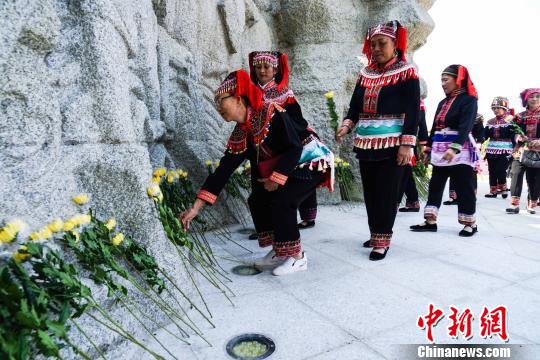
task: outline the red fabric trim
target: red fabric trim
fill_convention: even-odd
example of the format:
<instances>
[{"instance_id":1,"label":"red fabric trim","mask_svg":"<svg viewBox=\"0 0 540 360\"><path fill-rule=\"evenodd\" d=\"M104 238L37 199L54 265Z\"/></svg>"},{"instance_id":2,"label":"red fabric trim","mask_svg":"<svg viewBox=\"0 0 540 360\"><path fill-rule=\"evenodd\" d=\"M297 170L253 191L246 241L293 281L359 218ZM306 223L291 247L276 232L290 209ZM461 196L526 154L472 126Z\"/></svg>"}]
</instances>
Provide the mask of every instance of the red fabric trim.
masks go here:
<instances>
[{"instance_id":1,"label":"red fabric trim","mask_svg":"<svg viewBox=\"0 0 540 360\"><path fill-rule=\"evenodd\" d=\"M292 257L297 255L302 251L301 246L300 239L297 240L285 242L280 242L274 241L273 246L274 251L276 252L276 256L279 257Z\"/></svg>"},{"instance_id":2,"label":"red fabric trim","mask_svg":"<svg viewBox=\"0 0 540 360\"><path fill-rule=\"evenodd\" d=\"M214 204L217 198L217 195L205 190L200 190L198 194L197 193L197 198L198 198L210 204Z\"/></svg>"},{"instance_id":3,"label":"red fabric trim","mask_svg":"<svg viewBox=\"0 0 540 360\"><path fill-rule=\"evenodd\" d=\"M272 231L265 231L267 232L262 232L258 233L258 242L260 247L267 247L272 245L274 241L274 232Z\"/></svg>"},{"instance_id":4,"label":"red fabric trim","mask_svg":"<svg viewBox=\"0 0 540 360\"><path fill-rule=\"evenodd\" d=\"M458 74L456 82L457 82L458 88L465 88L470 96L474 96L474 97L478 98L478 94L476 89L471 79L467 69L465 66L459 65L458 70Z\"/></svg>"},{"instance_id":5,"label":"red fabric trim","mask_svg":"<svg viewBox=\"0 0 540 360\"><path fill-rule=\"evenodd\" d=\"M401 135L401 145L405 145L414 146L416 145L416 136L412 135Z\"/></svg>"},{"instance_id":6,"label":"red fabric trim","mask_svg":"<svg viewBox=\"0 0 540 360\"><path fill-rule=\"evenodd\" d=\"M269 178L269 180L270 180L278 184L284 186L288 178L288 176L286 176L275 171L274 170Z\"/></svg>"}]
</instances>

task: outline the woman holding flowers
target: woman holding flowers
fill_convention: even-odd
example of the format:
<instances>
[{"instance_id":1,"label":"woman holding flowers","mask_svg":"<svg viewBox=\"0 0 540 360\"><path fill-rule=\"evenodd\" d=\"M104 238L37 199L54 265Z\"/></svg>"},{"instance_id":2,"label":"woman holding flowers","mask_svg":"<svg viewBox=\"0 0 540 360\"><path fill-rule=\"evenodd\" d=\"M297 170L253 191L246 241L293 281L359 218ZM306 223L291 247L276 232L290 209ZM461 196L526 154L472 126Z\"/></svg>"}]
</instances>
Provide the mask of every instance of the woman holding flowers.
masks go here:
<instances>
[{"instance_id":1,"label":"woman holding flowers","mask_svg":"<svg viewBox=\"0 0 540 360\"><path fill-rule=\"evenodd\" d=\"M273 275L283 275L307 269L307 255L302 250L296 216L298 206L318 186L323 185L333 189L333 154L311 134L304 119L297 116L290 116L284 108L273 102L263 102L261 90L253 84L245 71L239 70L229 74L215 93L215 100L218 111L225 121L237 123L228 141L227 148L218 168L207 177L192 207L181 215L181 220L186 229L205 204L213 204L233 172L247 158L252 164L252 192L248 200L253 221L259 236L258 240L261 247L272 247L268 254L254 263L259 267L274 267Z\"/></svg>"},{"instance_id":2,"label":"woman holding flowers","mask_svg":"<svg viewBox=\"0 0 540 360\"><path fill-rule=\"evenodd\" d=\"M368 29L363 50L369 61L368 66L361 70L350 104L350 109L337 134L337 140L341 141L342 137L351 132L355 126L356 137L354 143L354 150L359 161L369 227L371 235L365 246L374 247L369 257L373 261L384 259L390 246L397 209L398 195L404 168L411 160L416 142L420 104L420 84L415 67L406 61L405 55L407 39L406 29L396 20L387 23L374 26Z\"/></svg>"}]
</instances>

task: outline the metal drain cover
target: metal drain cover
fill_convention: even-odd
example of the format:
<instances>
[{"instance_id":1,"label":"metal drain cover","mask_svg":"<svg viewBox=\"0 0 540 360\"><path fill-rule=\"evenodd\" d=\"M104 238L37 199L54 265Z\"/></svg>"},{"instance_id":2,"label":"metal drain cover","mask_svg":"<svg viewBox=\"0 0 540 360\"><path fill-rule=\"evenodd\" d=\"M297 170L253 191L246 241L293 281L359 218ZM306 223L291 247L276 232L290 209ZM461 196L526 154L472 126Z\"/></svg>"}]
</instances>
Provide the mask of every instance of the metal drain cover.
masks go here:
<instances>
[{"instance_id":1,"label":"metal drain cover","mask_svg":"<svg viewBox=\"0 0 540 360\"><path fill-rule=\"evenodd\" d=\"M226 346L226 351L232 358L242 360L260 360L269 357L275 350L275 344L272 339L264 335L251 333L252 334L243 334L236 337L229 341Z\"/></svg>"},{"instance_id":2,"label":"metal drain cover","mask_svg":"<svg viewBox=\"0 0 540 360\"><path fill-rule=\"evenodd\" d=\"M234 273L234 274L242 276L251 276L256 275L261 273L262 271L253 266L249 265L238 265L240 266L236 266L230 270Z\"/></svg>"}]
</instances>

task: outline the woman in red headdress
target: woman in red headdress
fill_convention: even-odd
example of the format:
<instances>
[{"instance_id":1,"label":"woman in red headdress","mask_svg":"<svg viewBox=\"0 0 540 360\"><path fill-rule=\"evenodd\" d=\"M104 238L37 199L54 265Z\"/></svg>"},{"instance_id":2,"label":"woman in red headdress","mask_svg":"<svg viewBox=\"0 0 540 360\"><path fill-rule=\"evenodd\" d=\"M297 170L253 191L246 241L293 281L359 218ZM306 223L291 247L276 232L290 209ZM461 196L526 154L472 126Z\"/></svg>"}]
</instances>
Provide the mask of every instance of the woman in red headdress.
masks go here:
<instances>
[{"instance_id":1,"label":"woman in red headdress","mask_svg":"<svg viewBox=\"0 0 540 360\"><path fill-rule=\"evenodd\" d=\"M296 100L292 91L288 87L289 70L288 61L286 54L275 51L253 51L248 56L251 80L262 90L264 101L274 102L286 109L290 116L298 116L302 117L301 107ZM301 221L298 225L299 229L304 229L314 227L317 213L317 203L316 190L299 205L299 210ZM256 238L257 234L250 236L250 238Z\"/></svg>"},{"instance_id":2,"label":"woman in red headdress","mask_svg":"<svg viewBox=\"0 0 540 360\"><path fill-rule=\"evenodd\" d=\"M438 209L441 205L444 190L448 177L454 181L458 204L458 222L465 227L459 232L459 236L472 236L477 230L475 214L476 208L475 179L474 173L479 157L475 141L471 133L477 114L477 93L466 68L461 65L451 65L442 72L441 78L442 86L447 97L439 103L431 131L426 153L430 154L433 170L429 185L427 204L424 209L424 224L410 226L412 231L422 232L426 231L437 232Z\"/></svg>"},{"instance_id":3,"label":"woman in red headdress","mask_svg":"<svg viewBox=\"0 0 540 360\"><path fill-rule=\"evenodd\" d=\"M405 56L407 44L406 30L397 20L372 27L368 30L364 45L363 52L368 58L370 64L361 70L350 104L349 111L337 134L337 140L341 141L342 137L354 130L356 134L354 142L354 150L359 161L369 227L371 235L364 247L373 247L369 260L380 260L385 257L390 245L397 209L398 195L404 168L411 160L416 140L420 107L420 85L417 73L413 64L407 62Z\"/></svg>"},{"instance_id":4,"label":"woman in red headdress","mask_svg":"<svg viewBox=\"0 0 540 360\"><path fill-rule=\"evenodd\" d=\"M515 139L517 143L511 167L511 206L505 210L507 213L516 214L520 211L519 206L522 189L523 177L525 173L529 190L527 208L527 212L535 214L540 194L540 160L534 161L540 157L540 88L530 88L525 90L520 94L522 103L526 110L515 116L514 121L525 135L516 135Z\"/></svg>"},{"instance_id":5,"label":"woman in red headdress","mask_svg":"<svg viewBox=\"0 0 540 360\"><path fill-rule=\"evenodd\" d=\"M231 175L244 160L249 159L252 164L252 192L249 199L250 210L259 238L260 247L272 247L271 251L263 258L256 261L255 265L262 268L273 267L273 275L283 275L307 269L307 256L301 247L299 231L296 222L296 214L299 204L318 186L328 186L332 191L333 155L326 147L326 157L322 157L317 153L311 152L308 145L311 134L304 119L297 116L290 116L284 108L273 102L264 102L262 92L251 81L248 74L241 69L230 74L215 92L216 107L225 121L237 123L229 139L225 153L214 173L208 176L201 189L193 206L181 215L181 220L186 229L205 204L213 204ZM319 167L312 164L324 162L324 166Z\"/></svg>"}]
</instances>

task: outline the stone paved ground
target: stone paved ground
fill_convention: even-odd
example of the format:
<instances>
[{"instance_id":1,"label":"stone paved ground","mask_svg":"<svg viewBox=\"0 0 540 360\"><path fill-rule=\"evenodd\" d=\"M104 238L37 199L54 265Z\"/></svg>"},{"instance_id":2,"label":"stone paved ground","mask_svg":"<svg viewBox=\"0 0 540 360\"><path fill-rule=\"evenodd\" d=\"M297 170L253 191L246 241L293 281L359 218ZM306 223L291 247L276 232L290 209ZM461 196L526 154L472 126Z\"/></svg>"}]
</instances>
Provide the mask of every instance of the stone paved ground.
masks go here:
<instances>
[{"instance_id":1,"label":"stone paved ground","mask_svg":"<svg viewBox=\"0 0 540 360\"><path fill-rule=\"evenodd\" d=\"M438 233L411 233L407 226L421 222L421 213L398 214L395 230L395 239L386 259L377 263L368 260L369 250L362 248L360 243L369 238L365 210L361 205L351 208L321 206L316 227L303 232L303 242L309 261L309 271L278 278L267 272L251 277L231 275L234 281L230 286L236 294L233 307L219 294L209 288L206 297L213 312L217 329L204 329L213 348L194 338L192 346L181 345L161 330L158 334L180 359L227 359L225 344L234 336L248 332L264 333L275 340L278 349L269 359L405 359L403 348L397 344L426 344L425 333L416 327L417 318L427 313L428 304L432 303L448 312L448 306L454 305L461 309L469 306L476 315L473 338L468 343L501 343L500 339L483 340L479 335L479 318L483 305L492 308L502 303L508 307L508 327L511 344L525 344L526 359L540 358L540 215L531 215L524 212L518 215L505 215L506 200L483 198L488 186L481 180L478 205L479 234L471 238L458 238L457 207L445 206L441 209ZM265 254L243 235L235 233L236 239L255 252L250 254L233 244L216 244L216 253L243 261ZM437 343L451 343L445 331L449 323L446 316L434 330ZM232 268L237 263L223 260L224 268ZM132 352L133 358L143 358L143 353Z\"/></svg>"}]
</instances>

